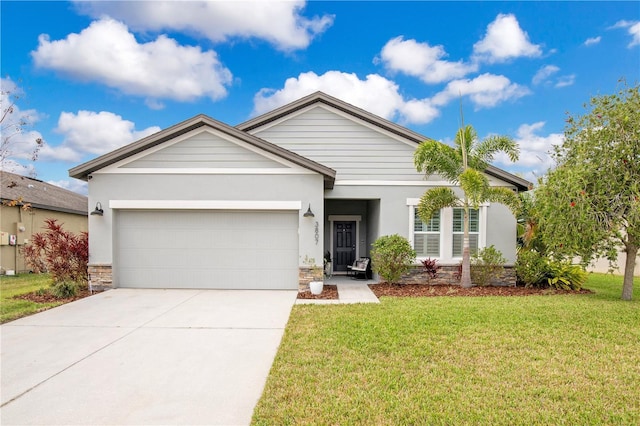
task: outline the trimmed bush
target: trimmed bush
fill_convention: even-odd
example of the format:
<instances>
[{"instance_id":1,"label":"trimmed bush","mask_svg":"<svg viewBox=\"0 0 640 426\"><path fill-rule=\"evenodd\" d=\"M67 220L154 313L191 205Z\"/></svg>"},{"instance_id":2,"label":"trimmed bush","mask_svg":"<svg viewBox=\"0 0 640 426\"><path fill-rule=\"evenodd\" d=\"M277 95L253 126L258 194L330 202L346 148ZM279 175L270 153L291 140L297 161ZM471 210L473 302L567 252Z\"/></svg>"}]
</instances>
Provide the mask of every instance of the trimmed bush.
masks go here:
<instances>
[{"instance_id":1,"label":"trimmed bush","mask_svg":"<svg viewBox=\"0 0 640 426\"><path fill-rule=\"evenodd\" d=\"M493 280L497 278L503 273L506 260L500 251L492 245L491 246L480 249L471 257L471 277L472 283L481 286L489 286Z\"/></svg>"},{"instance_id":2,"label":"trimmed bush","mask_svg":"<svg viewBox=\"0 0 640 426\"><path fill-rule=\"evenodd\" d=\"M372 260L372 270L377 273L386 281L392 284L397 283L402 276L411 270L416 254L407 239L397 234L384 236L377 239L373 244L373 248L371 252Z\"/></svg>"}]
</instances>

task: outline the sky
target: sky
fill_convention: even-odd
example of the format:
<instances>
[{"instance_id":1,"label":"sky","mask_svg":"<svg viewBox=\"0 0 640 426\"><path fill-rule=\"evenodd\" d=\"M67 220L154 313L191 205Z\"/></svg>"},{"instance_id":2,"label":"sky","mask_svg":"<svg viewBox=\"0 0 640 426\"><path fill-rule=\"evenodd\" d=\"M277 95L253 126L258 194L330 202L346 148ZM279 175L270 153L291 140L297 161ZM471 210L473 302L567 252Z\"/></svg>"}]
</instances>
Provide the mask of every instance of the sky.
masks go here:
<instances>
[{"instance_id":1,"label":"sky","mask_svg":"<svg viewBox=\"0 0 640 426\"><path fill-rule=\"evenodd\" d=\"M583 114L590 97L618 92L622 78L631 86L640 80L640 7L638 2L469 2L301 1L39 1L0 1L2 112L12 107L2 122L2 139L7 144L2 168L87 194L86 183L69 177L68 169L201 113L233 126L319 90L429 137L450 144L462 120L473 126L481 138L496 134L511 136L520 145L520 161L511 164L506 157L496 157L494 165L534 182L554 165L549 153L553 145L562 143L566 116ZM32 160L36 138L43 141L36 161ZM19 121L25 123L21 133L14 132Z\"/></svg>"}]
</instances>

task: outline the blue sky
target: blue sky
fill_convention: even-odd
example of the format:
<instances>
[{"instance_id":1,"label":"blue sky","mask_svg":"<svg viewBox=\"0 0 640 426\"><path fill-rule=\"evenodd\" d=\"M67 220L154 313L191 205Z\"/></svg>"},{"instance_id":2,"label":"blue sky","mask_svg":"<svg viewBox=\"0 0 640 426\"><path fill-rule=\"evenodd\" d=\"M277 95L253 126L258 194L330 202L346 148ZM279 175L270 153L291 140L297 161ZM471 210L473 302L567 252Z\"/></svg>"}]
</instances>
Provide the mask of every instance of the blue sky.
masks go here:
<instances>
[{"instance_id":1,"label":"blue sky","mask_svg":"<svg viewBox=\"0 0 640 426\"><path fill-rule=\"evenodd\" d=\"M513 165L498 157L494 165L533 180L553 165L547 154L552 145L561 143L566 113L579 114L592 95L616 93L620 77L632 85L640 79L640 7L637 2L428 2L337 1L187 2L170 1L60 2L1 1L1 51L2 91L19 95L12 114L2 122L3 137L10 134L10 125L19 118L30 122L22 135L13 135L2 167L85 193L85 184L68 177L68 169L147 135L202 113L233 126L319 89L439 141L450 142L459 125L461 100L465 123L474 125L479 135L506 134L520 143L521 160ZM30 141L41 136L45 143L36 162L29 160ZM9 98L2 96L2 110L9 106Z\"/></svg>"}]
</instances>

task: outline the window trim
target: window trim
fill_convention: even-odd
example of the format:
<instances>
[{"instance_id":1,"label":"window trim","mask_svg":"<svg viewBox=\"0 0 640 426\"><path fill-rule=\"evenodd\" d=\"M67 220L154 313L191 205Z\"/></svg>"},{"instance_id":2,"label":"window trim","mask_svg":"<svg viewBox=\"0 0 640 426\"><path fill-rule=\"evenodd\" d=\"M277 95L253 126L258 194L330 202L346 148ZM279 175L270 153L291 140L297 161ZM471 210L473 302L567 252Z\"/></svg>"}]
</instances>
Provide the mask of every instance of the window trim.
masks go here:
<instances>
[{"instance_id":1,"label":"window trim","mask_svg":"<svg viewBox=\"0 0 640 426\"><path fill-rule=\"evenodd\" d=\"M442 224L442 212L440 212L439 222L438 226L440 231L415 231L416 220L416 209L414 205L410 210L414 213L412 214L411 227L411 237L410 241L412 247L415 247L415 238L416 234L421 235L438 235L438 242L439 240L438 249L438 256L420 256L419 259L434 258L439 260L442 256L443 231Z\"/></svg>"},{"instance_id":2,"label":"window trim","mask_svg":"<svg viewBox=\"0 0 640 426\"><path fill-rule=\"evenodd\" d=\"M445 208L441 210L440 219L440 256L436 258L441 264L450 265L459 263L463 257L453 257L453 208ZM488 208L491 203L482 203L479 207L479 221L478 244L479 249L486 247L486 239ZM416 198L408 198L406 201L409 219L408 240L413 248L414 242L415 210L419 203L420 199ZM418 264L423 260L427 259L427 257L416 257L416 264Z\"/></svg>"}]
</instances>

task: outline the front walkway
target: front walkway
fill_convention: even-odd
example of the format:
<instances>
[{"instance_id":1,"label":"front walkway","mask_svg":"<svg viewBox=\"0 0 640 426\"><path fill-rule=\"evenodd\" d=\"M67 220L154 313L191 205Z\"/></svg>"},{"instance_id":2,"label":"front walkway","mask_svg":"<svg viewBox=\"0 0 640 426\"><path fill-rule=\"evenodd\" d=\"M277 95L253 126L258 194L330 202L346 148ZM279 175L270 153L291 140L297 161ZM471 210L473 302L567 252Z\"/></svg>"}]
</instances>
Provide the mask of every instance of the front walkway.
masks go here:
<instances>
[{"instance_id":1,"label":"front walkway","mask_svg":"<svg viewBox=\"0 0 640 426\"><path fill-rule=\"evenodd\" d=\"M367 280L360 279L356 280L346 276L334 276L324 281L325 285L337 285L339 299L335 300L309 299L297 299L295 304L343 304L366 303L379 303L378 299L367 285L377 283L377 281L371 279Z\"/></svg>"}]
</instances>

